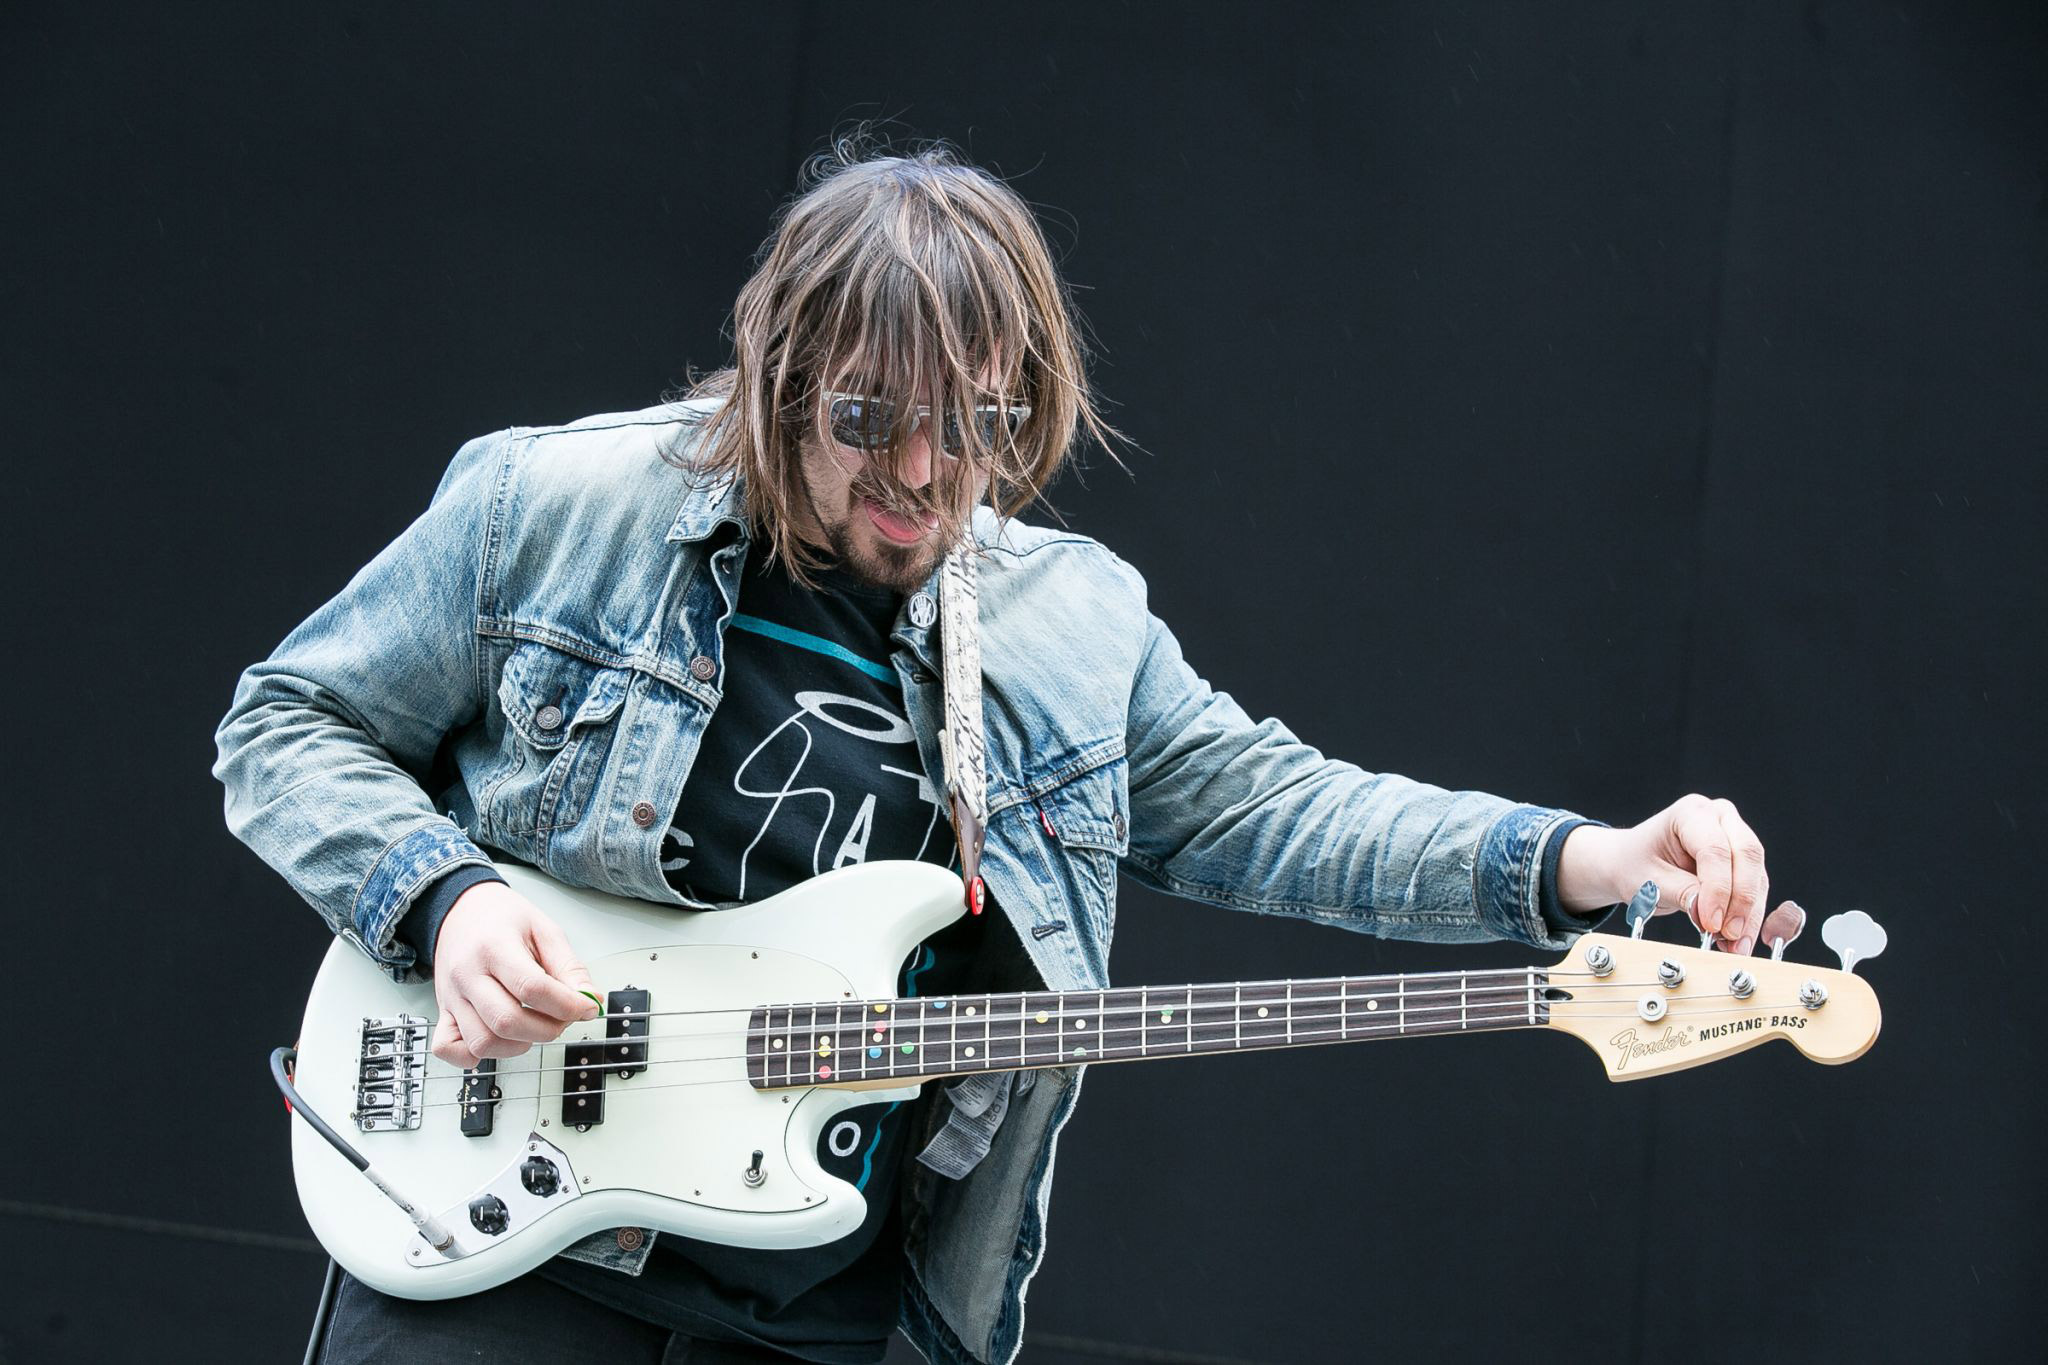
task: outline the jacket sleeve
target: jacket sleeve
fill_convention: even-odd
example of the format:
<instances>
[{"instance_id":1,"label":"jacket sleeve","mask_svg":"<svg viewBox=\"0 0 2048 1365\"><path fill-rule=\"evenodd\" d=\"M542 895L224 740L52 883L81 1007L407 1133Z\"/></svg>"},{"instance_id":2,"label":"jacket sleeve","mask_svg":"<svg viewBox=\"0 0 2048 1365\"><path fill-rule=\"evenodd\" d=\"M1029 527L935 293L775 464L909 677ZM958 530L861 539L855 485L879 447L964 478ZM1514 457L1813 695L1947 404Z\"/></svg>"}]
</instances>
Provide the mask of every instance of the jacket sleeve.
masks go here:
<instances>
[{"instance_id":1,"label":"jacket sleeve","mask_svg":"<svg viewBox=\"0 0 2048 1365\"><path fill-rule=\"evenodd\" d=\"M1305 918L1382 936L1448 942L1505 938L1557 950L1604 917L1565 912L1554 894L1556 854L1571 826L1588 822L1572 813L1472 791L1452 791L1325 757L1272 718L1255 723L1228 694L1215 691L1189 666L1165 624L1148 614L1126 737L1132 817L1125 872L1158 889L1228 907Z\"/></svg>"},{"instance_id":2,"label":"jacket sleeve","mask_svg":"<svg viewBox=\"0 0 2048 1365\"><path fill-rule=\"evenodd\" d=\"M422 890L457 866L490 866L488 856L435 807L421 783L445 734L477 718L486 695L477 645L480 585L487 580L512 448L506 432L469 441L455 455L427 510L261 662L245 669L215 734L217 757L212 772L224 785L227 826L317 909L329 927L376 960L401 971L415 962L415 951L393 932Z\"/></svg>"}]
</instances>

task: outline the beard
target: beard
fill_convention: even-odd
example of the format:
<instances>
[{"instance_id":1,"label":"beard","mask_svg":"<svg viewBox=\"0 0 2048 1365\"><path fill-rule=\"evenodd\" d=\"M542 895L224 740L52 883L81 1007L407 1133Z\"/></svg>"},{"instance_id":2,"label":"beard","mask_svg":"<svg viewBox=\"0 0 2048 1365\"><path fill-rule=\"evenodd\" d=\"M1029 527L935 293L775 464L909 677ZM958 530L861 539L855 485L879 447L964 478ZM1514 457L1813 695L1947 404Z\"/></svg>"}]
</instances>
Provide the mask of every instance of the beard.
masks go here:
<instances>
[{"instance_id":1,"label":"beard","mask_svg":"<svg viewBox=\"0 0 2048 1365\"><path fill-rule=\"evenodd\" d=\"M924 586L943 558L944 546L935 535L909 545L899 545L860 534L867 524L863 501L871 499L885 509L894 509L894 502L885 491L857 481L848 488L845 508L836 520L821 515L815 492L806 481L804 491L813 524L819 529L839 567L865 585L908 594ZM906 519L922 522L915 513L904 513Z\"/></svg>"}]
</instances>

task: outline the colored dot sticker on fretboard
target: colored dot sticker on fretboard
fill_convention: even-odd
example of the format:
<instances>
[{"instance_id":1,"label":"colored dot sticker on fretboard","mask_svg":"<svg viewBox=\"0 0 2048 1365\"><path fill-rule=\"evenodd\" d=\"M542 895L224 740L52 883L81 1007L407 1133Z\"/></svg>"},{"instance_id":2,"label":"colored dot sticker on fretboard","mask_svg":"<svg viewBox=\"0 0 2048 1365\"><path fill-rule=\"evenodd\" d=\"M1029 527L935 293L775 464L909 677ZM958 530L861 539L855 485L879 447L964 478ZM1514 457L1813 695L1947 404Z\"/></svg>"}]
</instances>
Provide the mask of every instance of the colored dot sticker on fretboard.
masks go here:
<instances>
[{"instance_id":1,"label":"colored dot sticker on fretboard","mask_svg":"<svg viewBox=\"0 0 2048 1365\"><path fill-rule=\"evenodd\" d=\"M1087 1054L1087 1049L1083 1046L1077 1046L1073 1051L1073 1055L1078 1058L1084 1058Z\"/></svg>"},{"instance_id":2,"label":"colored dot sticker on fretboard","mask_svg":"<svg viewBox=\"0 0 2048 1365\"><path fill-rule=\"evenodd\" d=\"M830 1056L832 1052L832 1047L829 1039L821 1039L817 1048L817 1052L819 1056Z\"/></svg>"},{"instance_id":3,"label":"colored dot sticker on fretboard","mask_svg":"<svg viewBox=\"0 0 2048 1365\"><path fill-rule=\"evenodd\" d=\"M930 1007L935 1010L946 1010L951 1002L940 1000L931 1002Z\"/></svg>"},{"instance_id":4,"label":"colored dot sticker on fretboard","mask_svg":"<svg viewBox=\"0 0 2048 1365\"><path fill-rule=\"evenodd\" d=\"M883 1049L880 1047L870 1047L868 1050L868 1056L872 1059L879 1059L883 1054Z\"/></svg>"},{"instance_id":5,"label":"colored dot sticker on fretboard","mask_svg":"<svg viewBox=\"0 0 2048 1365\"><path fill-rule=\"evenodd\" d=\"M1174 1012L1171 1008L1167 1008L1160 1011L1160 1018L1161 1022L1171 1022Z\"/></svg>"},{"instance_id":6,"label":"colored dot sticker on fretboard","mask_svg":"<svg viewBox=\"0 0 2048 1365\"><path fill-rule=\"evenodd\" d=\"M1048 1013L1041 1010L1035 1015L1035 1022L1042 1024L1047 1023L1049 1019Z\"/></svg>"},{"instance_id":7,"label":"colored dot sticker on fretboard","mask_svg":"<svg viewBox=\"0 0 2048 1365\"><path fill-rule=\"evenodd\" d=\"M908 1055L914 1053L916 1049L914 1044L906 1043L901 1045L900 1049L901 1053Z\"/></svg>"},{"instance_id":8,"label":"colored dot sticker on fretboard","mask_svg":"<svg viewBox=\"0 0 2048 1365\"><path fill-rule=\"evenodd\" d=\"M875 1004L873 1007L874 1012L878 1014L886 1013L888 1008L887 1004Z\"/></svg>"},{"instance_id":9,"label":"colored dot sticker on fretboard","mask_svg":"<svg viewBox=\"0 0 2048 1365\"><path fill-rule=\"evenodd\" d=\"M828 1065L822 1065L817 1069L817 1074L820 1079L829 1079L832 1074L832 1068Z\"/></svg>"}]
</instances>

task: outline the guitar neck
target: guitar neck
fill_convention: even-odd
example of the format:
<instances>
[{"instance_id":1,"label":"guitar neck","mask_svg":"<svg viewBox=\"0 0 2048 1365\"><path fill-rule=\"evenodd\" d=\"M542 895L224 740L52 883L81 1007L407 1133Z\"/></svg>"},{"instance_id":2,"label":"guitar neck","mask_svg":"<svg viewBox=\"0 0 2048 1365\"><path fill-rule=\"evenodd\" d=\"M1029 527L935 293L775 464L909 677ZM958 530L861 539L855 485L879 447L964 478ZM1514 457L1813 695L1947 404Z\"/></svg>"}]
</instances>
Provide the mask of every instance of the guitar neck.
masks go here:
<instances>
[{"instance_id":1,"label":"guitar neck","mask_svg":"<svg viewBox=\"0 0 2048 1365\"><path fill-rule=\"evenodd\" d=\"M1531 1027L1549 1022L1548 972L1524 968L1121 988L1083 991L1003 993L781 1005L754 1010L748 1033L748 1074L755 1087L886 1084L991 1071L1126 1061Z\"/></svg>"}]
</instances>

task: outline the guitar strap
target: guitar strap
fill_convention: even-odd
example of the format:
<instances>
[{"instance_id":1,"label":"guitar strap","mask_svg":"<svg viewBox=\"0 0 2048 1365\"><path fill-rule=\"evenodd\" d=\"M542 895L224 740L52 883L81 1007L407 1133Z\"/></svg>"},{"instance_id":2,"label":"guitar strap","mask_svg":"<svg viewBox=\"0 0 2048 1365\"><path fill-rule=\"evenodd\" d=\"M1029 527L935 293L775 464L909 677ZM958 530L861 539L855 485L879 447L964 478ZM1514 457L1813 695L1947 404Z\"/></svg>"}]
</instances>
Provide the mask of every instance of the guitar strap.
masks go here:
<instances>
[{"instance_id":1,"label":"guitar strap","mask_svg":"<svg viewBox=\"0 0 2048 1365\"><path fill-rule=\"evenodd\" d=\"M977 916L984 909L986 892L978 871L987 821L986 766L983 731L982 686L976 570L979 554L971 531L942 563L940 588L945 724L939 736L951 817L955 831L968 910Z\"/></svg>"}]
</instances>

